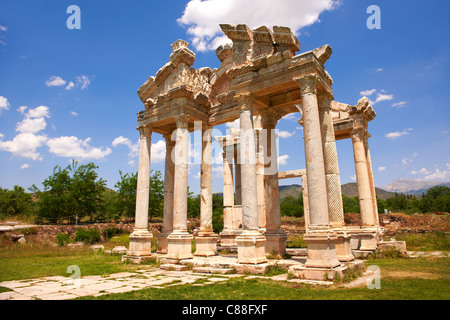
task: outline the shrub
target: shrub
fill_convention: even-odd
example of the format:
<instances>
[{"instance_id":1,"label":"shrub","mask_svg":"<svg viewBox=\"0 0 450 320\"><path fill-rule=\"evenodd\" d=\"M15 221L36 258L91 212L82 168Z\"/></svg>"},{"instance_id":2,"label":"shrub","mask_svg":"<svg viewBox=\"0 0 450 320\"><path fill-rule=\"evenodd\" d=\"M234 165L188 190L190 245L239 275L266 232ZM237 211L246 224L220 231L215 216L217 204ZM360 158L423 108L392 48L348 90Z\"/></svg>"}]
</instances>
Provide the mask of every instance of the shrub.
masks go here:
<instances>
[{"instance_id":1,"label":"shrub","mask_svg":"<svg viewBox=\"0 0 450 320\"><path fill-rule=\"evenodd\" d=\"M86 230L82 228L78 228L75 237L75 241L78 242L82 242L86 244L92 244L96 242L100 241L101 237L100 231L96 228L93 228Z\"/></svg>"},{"instance_id":2,"label":"shrub","mask_svg":"<svg viewBox=\"0 0 450 320\"><path fill-rule=\"evenodd\" d=\"M124 232L122 229L118 228L115 226L110 226L102 231L104 240L108 240L117 235L124 233Z\"/></svg>"},{"instance_id":3,"label":"shrub","mask_svg":"<svg viewBox=\"0 0 450 320\"><path fill-rule=\"evenodd\" d=\"M64 246L68 244L70 240L70 238L68 234L66 233L58 233L56 236L56 240L58 245L60 246Z\"/></svg>"}]
</instances>

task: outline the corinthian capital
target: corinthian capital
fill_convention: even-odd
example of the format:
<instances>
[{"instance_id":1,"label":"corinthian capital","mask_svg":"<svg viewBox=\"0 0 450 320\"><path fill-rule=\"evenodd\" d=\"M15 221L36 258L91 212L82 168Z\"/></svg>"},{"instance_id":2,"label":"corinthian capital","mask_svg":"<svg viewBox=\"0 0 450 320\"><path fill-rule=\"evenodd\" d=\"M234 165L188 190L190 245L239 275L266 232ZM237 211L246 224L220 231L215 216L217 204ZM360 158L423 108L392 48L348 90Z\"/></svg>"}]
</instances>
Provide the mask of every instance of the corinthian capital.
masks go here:
<instances>
[{"instance_id":1,"label":"corinthian capital","mask_svg":"<svg viewBox=\"0 0 450 320\"><path fill-rule=\"evenodd\" d=\"M355 128L350 131L350 136L353 142L364 142L365 138L365 133L366 133L365 129L360 127L361 128Z\"/></svg>"},{"instance_id":2,"label":"corinthian capital","mask_svg":"<svg viewBox=\"0 0 450 320\"><path fill-rule=\"evenodd\" d=\"M137 128L138 129L140 133L140 137L141 139L150 137L152 132L151 128L147 126L142 126Z\"/></svg>"},{"instance_id":3,"label":"corinthian capital","mask_svg":"<svg viewBox=\"0 0 450 320\"><path fill-rule=\"evenodd\" d=\"M237 96L235 96L235 98L238 103L240 109L243 110L252 110L253 106L253 103L255 99L253 95L249 93L245 93Z\"/></svg>"},{"instance_id":4,"label":"corinthian capital","mask_svg":"<svg viewBox=\"0 0 450 320\"><path fill-rule=\"evenodd\" d=\"M331 104L334 99L334 97L332 93L326 91L324 92L320 92L318 95L319 110L320 109L326 109L331 110Z\"/></svg>"},{"instance_id":5,"label":"corinthian capital","mask_svg":"<svg viewBox=\"0 0 450 320\"><path fill-rule=\"evenodd\" d=\"M314 74L309 74L311 75L306 75L298 78L292 79L297 82L301 90L302 95L311 94L316 94L317 92L317 88L318 76Z\"/></svg>"}]
</instances>

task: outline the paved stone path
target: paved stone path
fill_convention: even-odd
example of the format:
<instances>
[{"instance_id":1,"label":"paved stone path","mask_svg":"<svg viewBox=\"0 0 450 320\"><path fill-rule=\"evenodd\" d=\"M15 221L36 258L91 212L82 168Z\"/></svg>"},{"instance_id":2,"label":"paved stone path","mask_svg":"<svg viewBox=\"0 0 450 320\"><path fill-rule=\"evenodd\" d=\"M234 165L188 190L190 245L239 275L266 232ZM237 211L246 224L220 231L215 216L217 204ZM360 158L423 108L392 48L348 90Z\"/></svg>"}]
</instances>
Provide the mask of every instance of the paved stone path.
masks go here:
<instances>
[{"instance_id":1,"label":"paved stone path","mask_svg":"<svg viewBox=\"0 0 450 320\"><path fill-rule=\"evenodd\" d=\"M121 293L141 290L147 288L154 288L163 289L166 287L185 284L191 284L194 286L201 286L224 282L228 281L230 278L241 277L246 279L259 278L270 279L278 281L300 282L307 284L329 285L333 282L299 280L301 279L288 279L287 273L272 277L254 276L247 276L240 274L216 275L195 273L191 271L172 271L162 270L158 268L150 268L143 270L138 270L135 272L125 272L113 274L106 276L85 276L78 280L80 282L76 284L72 278L59 276L47 277L37 279L9 281L1 282L0 287L5 287L11 289L11 291L0 293L0 300L33 300L37 299L46 300L64 300L73 299L78 297L91 296L96 297L113 293Z\"/></svg>"}]
</instances>

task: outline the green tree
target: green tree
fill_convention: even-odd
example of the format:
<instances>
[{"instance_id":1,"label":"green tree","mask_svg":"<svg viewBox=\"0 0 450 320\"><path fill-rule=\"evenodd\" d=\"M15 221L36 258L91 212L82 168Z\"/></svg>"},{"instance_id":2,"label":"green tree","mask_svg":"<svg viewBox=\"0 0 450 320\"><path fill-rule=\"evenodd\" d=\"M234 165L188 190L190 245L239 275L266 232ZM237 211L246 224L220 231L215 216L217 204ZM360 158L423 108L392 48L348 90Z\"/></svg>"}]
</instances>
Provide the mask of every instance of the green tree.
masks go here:
<instances>
[{"instance_id":1,"label":"green tree","mask_svg":"<svg viewBox=\"0 0 450 320\"><path fill-rule=\"evenodd\" d=\"M353 198L343 195L342 196L344 213L360 213L360 210L359 201L358 197L353 197Z\"/></svg>"},{"instance_id":2,"label":"green tree","mask_svg":"<svg viewBox=\"0 0 450 320\"><path fill-rule=\"evenodd\" d=\"M127 218L132 218L135 216L136 202L137 178L137 173L128 173L124 175L121 170L119 172L120 176L120 180L115 184L115 188L117 188L117 191L115 205L118 215L121 216L123 215Z\"/></svg>"},{"instance_id":3,"label":"green tree","mask_svg":"<svg viewBox=\"0 0 450 320\"><path fill-rule=\"evenodd\" d=\"M117 210L118 216L124 214L126 218L134 218L135 214L136 204L137 182L137 173L128 173L124 175L120 170L120 180L116 183L115 188L117 188L117 196L115 204L113 206ZM156 216L163 216L164 191L164 181L160 179L162 175L160 171L152 171L150 172L149 191L149 218L151 219Z\"/></svg>"},{"instance_id":4,"label":"green tree","mask_svg":"<svg viewBox=\"0 0 450 320\"><path fill-rule=\"evenodd\" d=\"M79 166L77 161L73 160L71 165L63 169L59 166L54 167L52 175L43 181L44 191L39 190L34 184L29 190L35 192L38 198L38 216L44 219L52 220L58 222L62 219L68 218L75 222L75 215L80 219L86 216L93 218L101 204L102 199L101 194L103 193L106 183L103 179L99 178L96 172L97 167L94 163L90 163Z\"/></svg>"},{"instance_id":5,"label":"green tree","mask_svg":"<svg viewBox=\"0 0 450 320\"><path fill-rule=\"evenodd\" d=\"M280 204L280 210L282 215L285 216L302 217L304 214L303 202L303 198L301 194L299 198L297 198L293 196L288 196L283 199Z\"/></svg>"},{"instance_id":6,"label":"green tree","mask_svg":"<svg viewBox=\"0 0 450 320\"><path fill-rule=\"evenodd\" d=\"M15 185L12 191L11 190L0 188L0 217L27 215L32 214L34 206L32 196L31 194L25 192L25 189L19 186Z\"/></svg>"},{"instance_id":7,"label":"green tree","mask_svg":"<svg viewBox=\"0 0 450 320\"><path fill-rule=\"evenodd\" d=\"M161 179L162 175L160 171L155 171L153 175L150 173L149 208L149 217L151 221L153 217L159 217L163 216L164 192L164 181ZM151 173L154 171L152 169Z\"/></svg>"}]
</instances>

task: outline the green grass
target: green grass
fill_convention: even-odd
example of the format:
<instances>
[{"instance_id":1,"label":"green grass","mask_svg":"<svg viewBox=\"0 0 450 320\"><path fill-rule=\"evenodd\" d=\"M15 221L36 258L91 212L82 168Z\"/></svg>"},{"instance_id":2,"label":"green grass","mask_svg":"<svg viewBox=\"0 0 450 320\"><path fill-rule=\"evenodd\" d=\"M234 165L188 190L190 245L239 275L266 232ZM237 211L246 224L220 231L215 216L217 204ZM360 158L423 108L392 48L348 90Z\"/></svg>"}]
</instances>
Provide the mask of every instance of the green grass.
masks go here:
<instances>
[{"instance_id":1,"label":"green grass","mask_svg":"<svg viewBox=\"0 0 450 320\"><path fill-rule=\"evenodd\" d=\"M320 299L332 300L361 299L365 300L424 299L450 299L450 258L426 257L410 259L372 259L364 261L366 266L377 265L381 271L381 290L370 290L364 286L356 288L344 288L345 280L330 287L316 286L272 280L267 277L255 279L233 278L224 283L217 283L213 285L193 286L189 284L167 287L163 289L150 288L134 292L105 295L95 299L125 300L130 299L175 300L179 299L196 300L268 300L281 299L285 300ZM81 250L71 250L64 247L45 247L29 244L12 246L7 248L0 248L0 281L32 279L47 276L70 276L66 272L69 265L79 265L82 276L91 275L104 275L126 271L135 271L143 266L121 263L121 256L91 253L88 248ZM271 276L284 273L283 268L275 267L267 272L266 276ZM0 292L5 292L5 288L0 288ZM93 297L87 297L84 299L94 299ZM156 265L150 261L151 266Z\"/></svg>"},{"instance_id":2,"label":"green grass","mask_svg":"<svg viewBox=\"0 0 450 320\"><path fill-rule=\"evenodd\" d=\"M303 239L303 235L290 235L287 240L286 245L287 248L306 248L307 246Z\"/></svg>"},{"instance_id":3,"label":"green grass","mask_svg":"<svg viewBox=\"0 0 450 320\"><path fill-rule=\"evenodd\" d=\"M23 245L14 245L8 248L0 248L0 282L4 281L37 278L47 276L69 276L66 269L71 265L76 265L80 267L82 276L89 275L102 275L125 271L131 271L135 270L139 267L131 264L121 263L121 256L117 255L109 255L101 253L92 253L89 248L81 249L69 249L65 247L48 247L27 244Z\"/></svg>"},{"instance_id":4,"label":"green grass","mask_svg":"<svg viewBox=\"0 0 450 320\"><path fill-rule=\"evenodd\" d=\"M450 235L441 231L437 231L432 233L418 234L397 234L395 237L396 240L401 241L406 241L407 249L413 251L450 251Z\"/></svg>"},{"instance_id":5,"label":"green grass","mask_svg":"<svg viewBox=\"0 0 450 320\"><path fill-rule=\"evenodd\" d=\"M188 284L170 287L163 290L150 288L134 292L107 295L96 298L91 297L79 298L89 300L220 300L315 300L429 300L433 299L442 300L450 300L450 258L419 258L417 259L379 259L366 261L366 266L375 265L379 266L381 270L381 290L375 289L371 290L364 286L356 288L345 288L340 284L336 284L330 287L315 286L303 284L275 281L263 278L255 279L233 278L224 283L218 283L214 285L194 286Z\"/></svg>"}]
</instances>

